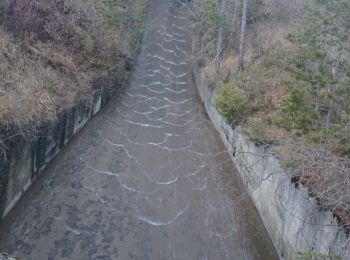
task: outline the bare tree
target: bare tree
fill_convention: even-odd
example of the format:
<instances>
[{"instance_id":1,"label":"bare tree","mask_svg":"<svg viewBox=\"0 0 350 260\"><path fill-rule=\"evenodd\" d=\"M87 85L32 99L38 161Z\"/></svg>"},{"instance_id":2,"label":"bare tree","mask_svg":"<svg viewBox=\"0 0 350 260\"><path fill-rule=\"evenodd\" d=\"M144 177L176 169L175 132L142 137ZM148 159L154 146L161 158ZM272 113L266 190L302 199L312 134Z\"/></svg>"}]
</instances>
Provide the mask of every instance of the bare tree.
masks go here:
<instances>
[{"instance_id":1,"label":"bare tree","mask_svg":"<svg viewBox=\"0 0 350 260\"><path fill-rule=\"evenodd\" d=\"M332 77L333 81L336 81L339 73L339 69L340 63L341 55L339 52L336 54L336 58L335 63L332 68ZM330 125L331 121L331 117L334 111L333 112L334 108L335 105L333 100L331 98L328 105L327 117L326 121L326 125L327 127ZM336 85L332 84L331 87L331 95L333 96L336 91L337 87Z\"/></svg>"},{"instance_id":2,"label":"bare tree","mask_svg":"<svg viewBox=\"0 0 350 260\"><path fill-rule=\"evenodd\" d=\"M219 14L220 12L220 26L218 34L217 47L214 66L215 71L217 71L219 69L221 61L221 56L223 48L223 40L224 22L224 14L226 6L226 0L222 0L220 7Z\"/></svg>"},{"instance_id":3,"label":"bare tree","mask_svg":"<svg viewBox=\"0 0 350 260\"><path fill-rule=\"evenodd\" d=\"M234 0L233 12L232 17L232 29L230 34L228 46L227 46L228 48L232 47L233 42L234 38L235 29L237 17L237 12L238 8L239 0Z\"/></svg>"},{"instance_id":4,"label":"bare tree","mask_svg":"<svg viewBox=\"0 0 350 260\"><path fill-rule=\"evenodd\" d=\"M243 70L244 68L244 50L245 36L246 30L247 14L248 4L248 0L243 0L242 12L241 23L240 42L240 46L239 51L240 55L239 60L239 70L240 74Z\"/></svg>"}]
</instances>

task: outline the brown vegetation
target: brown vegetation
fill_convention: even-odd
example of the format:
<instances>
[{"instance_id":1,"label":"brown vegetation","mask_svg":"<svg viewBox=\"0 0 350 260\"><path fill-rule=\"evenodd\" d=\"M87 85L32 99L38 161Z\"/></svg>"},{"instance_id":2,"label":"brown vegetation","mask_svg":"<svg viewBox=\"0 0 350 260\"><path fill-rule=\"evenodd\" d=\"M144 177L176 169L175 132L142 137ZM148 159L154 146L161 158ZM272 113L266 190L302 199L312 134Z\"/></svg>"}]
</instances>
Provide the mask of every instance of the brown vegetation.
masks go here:
<instances>
[{"instance_id":1,"label":"brown vegetation","mask_svg":"<svg viewBox=\"0 0 350 260\"><path fill-rule=\"evenodd\" d=\"M10 0L0 6L1 15L0 40L0 123L1 129L10 129L13 134L21 134L32 135L35 131L35 127L48 120L55 120L57 114L60 110L69 108L79 100L92 94L96 84L112 85L114 78L124 71L127 63L134 57L141 36L146 2L142 0L132 1L127 0L111 1L51 0Z\"/></svg>"},{"instance_id":2,"label":"brown vegetation","mask_svg":"<svg viewBox=\"0 0 350 260\"><path fill-rule=\"evenodd\" d=\"M219 88L217 100L218 109L230 123L237 124L237 111L242 108L242 101L247 100L245 111L241 111L239 124L243 126L248 137L259 145L267 144L281 160L295 182L308 188L312 197L316 198L320 206L330 209L345 227L350 231L350 162L349 91L349 39L346 35L349 30L349 2L345 0L328 1L316 0L312 1L298 0L289 1L277 0L249 0L244 57L245 62L243 74L239 74L239 23L232 22L235 17L233 10L238 1L238 10L242 9L242 1L230 0L224 22L208 11L212 6L212 12L218 14L218 0L204 0L198 11L201 18L198 24L198 52L202 67L210 86ZM222 56L220 71L216 72L211 68L215 53L216 32L221 23L225 23L225 52ZM237 97L237 93L242 93L242 98ZM204 60L200 55L207 56ZM242 16L242 12L236 15Z\"/></svg>"}]
</instances>

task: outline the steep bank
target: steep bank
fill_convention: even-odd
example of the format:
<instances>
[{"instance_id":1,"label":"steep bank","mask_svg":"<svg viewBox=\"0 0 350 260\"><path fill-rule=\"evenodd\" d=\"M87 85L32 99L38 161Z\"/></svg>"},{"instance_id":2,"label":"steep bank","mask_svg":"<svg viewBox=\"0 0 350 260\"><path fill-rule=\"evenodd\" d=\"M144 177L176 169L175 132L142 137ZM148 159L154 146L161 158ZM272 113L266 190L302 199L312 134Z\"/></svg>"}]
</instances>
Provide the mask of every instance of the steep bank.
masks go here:
<instances>
[{"instance_id":1,"label":"steep bank","mask_svg":"<svg viewBox=\"0 0 350 260\"><path fill-rule=\"evenodd\" d=\"M325 256L346 259L350 259L350 248L348 235L330 210L319 205L315 199L310 198L308 190L301 185L297 186L292 181L292 177L283 170L278 159L274 157L267 145L258 146L247 137L239 126L232 128L216 109L216 91L208 86L203 72L195 60L193 64L194 76L197 87L209 117L218 131L231 157L234 162L243 181L261 217L279 255L283 259L297 259L300 253L311 256Z\"/></svg>"},{"instance_id":2,"label":"steep bank","mask_svg":"<svg viewBox=\"0 0 350 260\"><path fill-rule=\"evenodd\" d=\"M281 0L204 0L196 2L197 35L195 45L195 54L205 75L206 83L212 88L217 89L216 106L221 115L232 125L240 124L245 134L253 142L270 146L272 151L281 160L281 164L297 186L307 187L311 196L320 204L320 208L330 209L349 234L350 228L350 180L350 162L349 155L350 127L349 84L350 80L349 25L350 2L346 0L314 0L310 1L298 0L287 1ZM219 3L227 4L223 11Z\"/></svg>"},{"instance_id":3,"label":"steep bank","mask_svg":"<svg viewBox=\"0 0 350 260\"><path fill-rule=\"evenodd\" d=\"M0 32L2 36L0 42L0 151L1 157L6 158L6 146L5 142L9 142L10 137L20 135L28 139L35 139L41 127L51 121L58 120L58 115L63 111L68 110L82 101L90 99L96 90L103 86L115 87L114 83L116 76L123 77L128 74L138 50L143 31L144 17L147 1L142 0L90 1L70 0L8 0L0 4Z\"/></svg>"}]
</instances>

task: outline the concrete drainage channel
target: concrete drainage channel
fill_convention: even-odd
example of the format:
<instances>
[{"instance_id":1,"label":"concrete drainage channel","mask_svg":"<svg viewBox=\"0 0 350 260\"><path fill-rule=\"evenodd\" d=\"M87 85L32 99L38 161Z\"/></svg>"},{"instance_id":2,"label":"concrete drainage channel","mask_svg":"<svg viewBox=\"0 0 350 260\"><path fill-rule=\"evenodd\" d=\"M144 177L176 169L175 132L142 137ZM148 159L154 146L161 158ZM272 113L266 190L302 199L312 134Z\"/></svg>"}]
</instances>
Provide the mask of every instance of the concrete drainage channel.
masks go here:
<instances>
[{"instance_id":1,"label":"concrete drainage channel","mask_svg":"<svg viewBox=\"0 0 350 260\"><path fill-rule=\"evenodd\" d=\"M144 46L138 58L135 70L123 94L117 99L112 99L102 113L93 118L56 159L52 160L68 140L79 131L110 97L109 91L103 90L93 99L64 114L57 125L48 128L42 138L31 144L21 143L12 149L10 163L2 166L6 173L8 186L4 203L5 213L9 212L0 226L0 252L6 251L23 259L250 259L278 259L272 243L222 141L206 115L191 78L191 67L187 59L191 52L191 33L189 18L186 11L171 5L169 1L152 0L144 40ZM17 194L21 194L37 178L13 210L9 211L18 199ZM46 173L36 178L41 171ZM153 19L161 14L160 19Z\"/></svg>"}]
</instances>

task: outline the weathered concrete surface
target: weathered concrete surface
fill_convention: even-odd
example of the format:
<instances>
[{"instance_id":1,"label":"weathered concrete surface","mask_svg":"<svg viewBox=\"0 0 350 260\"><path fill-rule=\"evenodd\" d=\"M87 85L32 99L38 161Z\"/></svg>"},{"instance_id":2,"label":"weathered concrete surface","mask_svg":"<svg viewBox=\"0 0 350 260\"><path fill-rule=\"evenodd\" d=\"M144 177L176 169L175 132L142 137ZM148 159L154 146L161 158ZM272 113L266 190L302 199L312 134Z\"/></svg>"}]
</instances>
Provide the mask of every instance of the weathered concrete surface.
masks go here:
<instances>
[{"instance_id":1,"label":"weathered concrete surface","mask_svg":"<svg viewBox=\"0 0 350 260\"><path fill-rule=\"evenodd\" d=\"M154 0L151 4L144 44L132 78L123 96L112 100L104 111L95 117L55 160L10 213L0 227L0 251L6 250L27 260L34 259L192 259L276 259L275 251L252 203L244 189L226 149L206 115L191 79L191 67L187 59L191 51L189 18L184 10L170 6L170 1Z\"/></svg>"},{"instance_id":2,"label":"weathered concrete surface","mask_svg":"<svg viewBox=\"0 0 350 260\"><path fill-rule=\"evenodd\" d=\"M309 198L307 189L301 187L297 189L291 181L291 177L282 169L279 162L269 151L266 147L256 145L245 137L240 127L232 128L217 111L215 105L215 90L209 88L197 64L194 61L193 66L195 81L209 117L218 131L246 187L268 231L280 258L287 259L296 259L298 252L304 252L312 249L317 253L333 256L341 256L345 259L350 259L350 247L348 236L344 233L344 229L338 225L336 220L331 212L317 206L316 202Z\"/></svg>"},{"instance_id":3,"label":"weathered concrete surface","mask_svg":"<svg viewBox=\"0 0 350 260\"><path fill-rule=\"evenodd\" d=\"M58 116L58 120L44 126L37 134L39 137L33 140L27 141L21 136L10 138L6 145L7 149L6 160L0 160L0 218L5 217L16 204L25 192L31 185L37 177L47 166L50 161L61 151L65 144L75 136L85 125L89 121L93 115L97 114L110 98L117 89L112 89L105 87L101 87L95 91L93 98L82 101L72 108L66 111L62 111Z\"/></svg>"}]
</instances>

